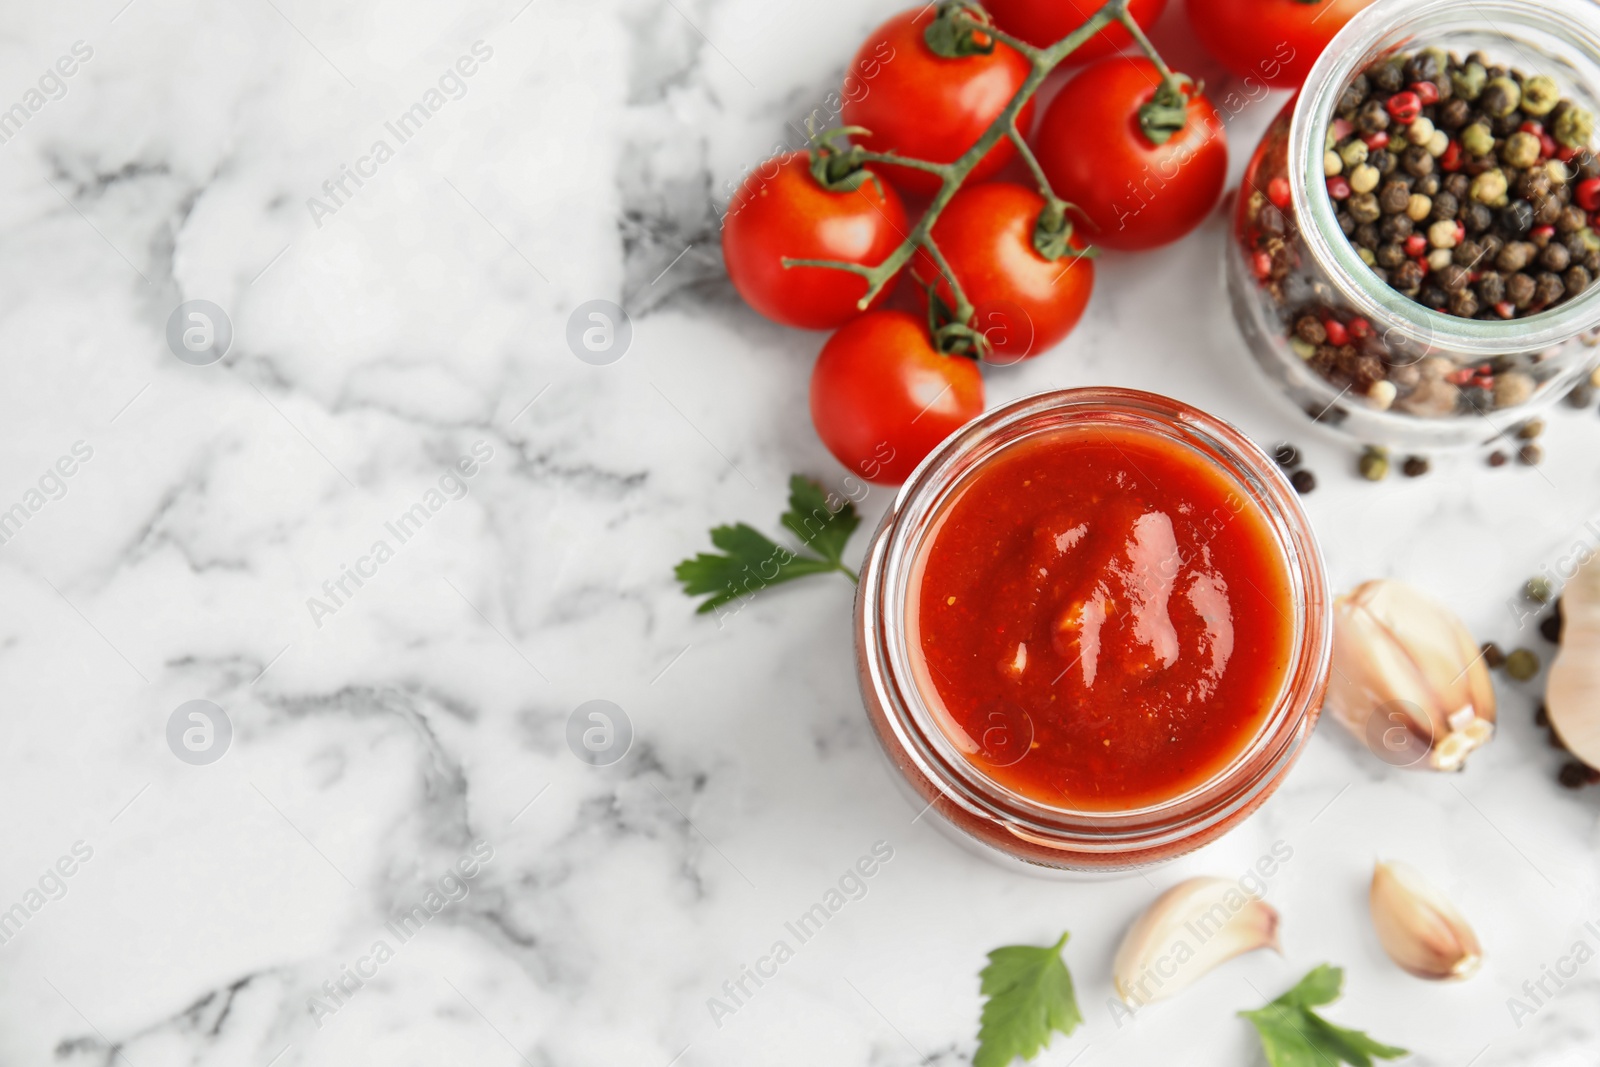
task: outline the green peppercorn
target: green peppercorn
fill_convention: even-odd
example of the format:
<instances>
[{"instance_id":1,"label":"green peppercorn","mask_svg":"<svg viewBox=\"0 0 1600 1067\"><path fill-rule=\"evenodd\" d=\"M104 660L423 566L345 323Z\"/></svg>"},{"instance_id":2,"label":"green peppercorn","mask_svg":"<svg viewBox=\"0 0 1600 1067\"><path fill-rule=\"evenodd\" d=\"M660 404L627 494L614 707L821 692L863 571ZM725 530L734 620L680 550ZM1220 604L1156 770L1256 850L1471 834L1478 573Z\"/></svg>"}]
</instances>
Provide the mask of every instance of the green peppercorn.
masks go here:
<instances>
[{"instance_id":1,"label":"green peppercorn","mask_svg":"<svg viewBox=\"0 0 1600 1067\"><path fill-rule=\"evenodd\" d=\"M1507 655L1505 663L1505 670L1514 679L1518 681L1526 681L1534 677L1540 669L1539 657L1533 652L1525 648L1518 648Z\"/></svg>"},{"instance_id":2,"label":"green peppercorn","mask_svg":"<svg viewBox=\"0 0 1600 1067\"><path fill-rule=\"evenodd\" d=\"M1472 180L1470 192L1471 199L1492 207L1504 206L1508 201L1508 182L1503 170L1496 168L1480 174Z\"/></svg>"},{"instance_id":3,"label":"green peppercorn","mask_svg":"<svg viewBox=\"0 0 1600 1067\"><path fill-rule=\"evenodd\" d=\"M1542 576L1536 576L1526 582L1524 588L1524 595L1529 599L1541 604L1549 602L1553 594L1553 588L1548 579Z\"/></svg>"},{"instance_id":4,"label":"green peppercorn","mask_svg":"<svg viewBox=\"0 0 1600 1067\"><path fill-rule=\"evenodd\" d=\"M1528 115L1535 117L1542 117L1553 109L1560 100L1560 89L1554 79L1546 75L1537 75L1524 82L1522 90L1521 110Z\"/></svg>"},{"instance_id":5,"label":"green peppercorn","mask_svg":"<svg viewBox=\"0 0 1600 1067\"><path fill-rule=\"evenodd\" d=\"M1369 447L1362 454L1358 463L1358 470L1363 477L1370 481L1376 481L1384 479L1389 471L1389 460L1387 454L1382 449Z\"/></svg>"},{"instance_id":6,"label":"green peppercorn","mask_svg":"<svg viewBox=\"0 0 1600 1067\"><path fill-rule=\"evenodd\" d=\"M1559 144L1571 148L1580 148L1586 146L1593 137L1594 129L1594 119L1590 112L1573 106L1561 114L1555 121L1552 135Z\"/></svg>"},{"instance_id":7,"label":"green peppercorn","mask_svg":"<svg viewBox=\"0 0 1600 1067\"><path fill-rule=\"evenodd\" d=\"M1451 72L1451 80L1455 95L1469 101L1475 101L1482 92L1487 80L1487 72L1483 65L1474 61L1470 61L1462 67Z\"/></svg>"},{"instance_id":8,"label":"green peppercorn","mask_svg":"<svg viewBox=\"0 0 1600 1067\"><path fill-rule=\"evenodd\" d=\"M1476 156L1487 156L1494 151L1495 139L1490 129L1485 123L1476 122L1467 126L1461 133L1461 141L1463 148L1468 154Z\"/></svg>"}]
</instances>

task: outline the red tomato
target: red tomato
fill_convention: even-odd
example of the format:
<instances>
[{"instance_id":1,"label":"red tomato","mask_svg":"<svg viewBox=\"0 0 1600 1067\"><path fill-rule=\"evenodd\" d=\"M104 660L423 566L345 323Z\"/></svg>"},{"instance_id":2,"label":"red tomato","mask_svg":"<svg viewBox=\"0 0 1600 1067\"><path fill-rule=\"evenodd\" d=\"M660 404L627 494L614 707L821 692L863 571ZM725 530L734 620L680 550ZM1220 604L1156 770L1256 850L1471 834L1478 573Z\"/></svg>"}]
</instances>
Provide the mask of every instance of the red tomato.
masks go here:
<instances>
[{"instance_id":1,"label":"red tomato","mask_svg":"<svg viewBox=\"0 0 1600 1067\"><path fill-rule=\"evenodd\" d=\"M1120 250L1142 250L1175 241L1195 228L1215 206L1223 189L1227 166L1226 137L1217 111L1204 96L1190 89L1183 128L1162 144L1154 144L1140 127L1139 108L1152 100L1162 80L1156 67L1144 57L1119 56L1100 60L1074 75L1050 104L1034 137L1035 152L1056 194L1075 205L1089 222L1081 234L1085 242Z\"/></svg>"},{"instance_id":2,"label":"red tomato","mask_svg":"<svg viewBox=\"0 0 1600 1067\"><path fill-rule=\"evenodd\" d=\"M830 191L818 183L809 171L809 156L795 151L767 161L748 177L731 202L723 225L722 246L728 274L737 291L756 311L777 322L796 327L820 329L836 327L858 314L857 303L867 290L866 279L846 271L816 267L783 267L782 257L841 260L871 266L881 263L900 243L908 225L901 199L886 182L865 180L853 191ZM873 307L886 300L894 284L892 279L873 301Z\"/></svg>"},{"instance_id":3,"label":"red tomato","mask_svg":"<svg viewBox=\"0 0 1600 1067\"><path fill-rule=\"evenodd\" d=\"M844 125L863 127L872 132L854 139L873 151L890 151L936 163L953 162L972 146L1006 107L1032 70L1028 60L1011 48L998 44L991 54L949 58L939 56L928 47L923 35L936 10L932 4L903 12L877 28L860 48L849 70L876 71L874 78L861 77L855 99L845 99L841 113ZM931 195L940 186L937 176L909 168L891 166L878 168L905 191ZM1009 139L1001 139L970 172L969 181L981 180L999 170L1016 152ZM1018 128L1026 135L1035 106L1031 99L1018 115Z\"/></svg>"},{"instance_id":4,"label":"red tomato","mask_svg":"<svg viewBox=\"0 0 1600 1067\"><path fill-rule=\"evenodd\" d=\"M813 371L810 387L810 410L819 437L837 459L857 475L878 484L900 484L918 463L951 433L983 411L984 387L977 364L967 357L943 355L934 348L923 321L906 311L878 310L863 315L841 327L824 345Z\"/></svg>"},{"instance_id":5,"label":"red tomato","mask_svg":"<svg viewBox=\"0 0 1600 1067\"><path fill-rule=\"evenodd\" d=\"M1052 46L1088 21L1102 6L1097 0L985 0L984 5L991 14L995 26L1041 48ZM1132 37L1124 27L1114 23L1083 44L1067 58L1067 63L1082 63L1114 53L1132 43ZM1168 0L1130 0L1128 8L1137 23L1147 30L1158 20Z\"/></svg>"},{"instance_id":6,"label":"red tomato","mask_svg":"<svg viewBox=\"0 0 1600 1067\"><path fill-rule=\"evenodd\" d=\"M1355 15L1373 0L1187 0L1187 11L1195 32L1206 49L1234 74L1277 88L1298 88L1329 41Z\"/></svg>"},{"instance_id":7,"label":"red tomato","mask_svg":"<svg viewBox=\"0 0 1600 1067\"><path fill-rule=\"evenodd\" d=\"M1090 297L1094 276L1093 261L1067 254L1051 262L1033 247L1033 230L1046 200L1036 191L1014 183L994 182L964 187L951 200L934 225L932 235L975 310L975 326L990 340L992 363L1012 363L1047 350L1063 340L1079 320ZM955 302L948 284L926 253L920 252L912 270L917 280L938 281L940 297L949 305ZM926 291L919 285L918 293L926 303ZM1073 247L1083 247L1074 234Z\"/></svg>"}]
</instances>

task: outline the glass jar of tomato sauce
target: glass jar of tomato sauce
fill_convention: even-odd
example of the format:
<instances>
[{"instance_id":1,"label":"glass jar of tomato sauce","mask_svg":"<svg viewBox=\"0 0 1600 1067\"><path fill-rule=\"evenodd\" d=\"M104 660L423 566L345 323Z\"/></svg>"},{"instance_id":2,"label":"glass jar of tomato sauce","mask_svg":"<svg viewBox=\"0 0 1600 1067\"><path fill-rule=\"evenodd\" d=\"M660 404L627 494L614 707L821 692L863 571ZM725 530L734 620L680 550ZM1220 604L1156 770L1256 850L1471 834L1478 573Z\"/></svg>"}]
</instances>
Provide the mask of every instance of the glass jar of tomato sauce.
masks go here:
<instances>
[{"instance_id":1,"label":"glass jar of tomato sauce","mask_svg":"<svg viewBox=\"0 0 1600 1067\"><path fill-rule=\"evenodd\" d=\"M1043 393L991 410L946 441L912 474L885 516L864 563L856 604L855 636L863 703L889 761L922 810L992 860L1035 871L1114 872L1160 862L1199 847L1240 822L1272 793L1299 753L1317 717L1330 666L1331 610L1320 553L1294 491L1271 459L1234 427L1178 401L1140 391L1093 388Z\"/></svg>"},{"instance_id":2,"label":"glass jar of tomato sauce","mask_svg":"<svg viewBox=\"0 0 1600 1067\"><path fill-rule=\"evenodd\" d=\"M1226 255L1227 286L1237 322L1254 358L1295 405L1316 420L1362 442L1423 450L1472 446L1506 435L1567 392L1600 358L1594 330L1600 325L1600 283L1537 314L1508 318L1465 318L1434 310L1396 290L1369 268L1339 226L1324 160L1340 97L1357 74L1389 55L1436 49L1461 56L1477 53L1506 68L1555 79L1564 97L1590 112L1600 112L1600 6L1585 0L1380 0L1350 21L1322 54L1304 84L1262 137L1243 175ZM1368 374L1318 370L1302 342L1296 352L1295 321L1309 309L1346 327L1349 365L1369 355L1382 363L1381 383Z\"/></svg>"}]
</instances>

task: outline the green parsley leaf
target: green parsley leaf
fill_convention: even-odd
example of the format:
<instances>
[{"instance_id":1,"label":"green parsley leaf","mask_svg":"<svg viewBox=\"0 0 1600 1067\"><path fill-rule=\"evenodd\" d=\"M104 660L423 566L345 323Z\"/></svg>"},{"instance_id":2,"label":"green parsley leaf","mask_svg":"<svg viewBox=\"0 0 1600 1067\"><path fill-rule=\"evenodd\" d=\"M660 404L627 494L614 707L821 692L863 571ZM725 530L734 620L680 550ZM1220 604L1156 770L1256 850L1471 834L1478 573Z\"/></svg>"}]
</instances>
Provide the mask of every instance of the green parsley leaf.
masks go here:
<instances>
[{"instance_id":1,"label":"green parsley leaf","mask_svg":"<svg viewBox=\"0 0 1600 1067\"><path fill-rule=\"evenodd\" d=\"M744 523L716 527L709 533L713 544L722 554L702 553L678 563L673 572L688 596L711 595L697 607L697 613L705 613L766 587L813 574L837 571L856 581L856 574L841 562L846 543L860 522L852 502L846 501L835 510L830 508L827 494L817 483L797 475L791 478L789 508L779 521L816 554L794 551Z\"/></svg>"},{"instance_id":2,"label":"green parsley leaf","mask_svg":"<svg viewBox=\"0 0 1600 1067\"><path fill-rule=\"evenodd\" d=\"M1373 1058L1388 1060L1410 1055L1407 1050L1377 1042L1360 1031L1337 1027L1310 1009L1335 1001L1340 996L1343 980L1343 969L1322 964L1312 970L1295 986L1262 1008L1238 1013L1256 1026L1268 1063L1273 1067L1328 1067L1342 1063L1358 1067L1372 1067Z\"/></svg>"},{"instance_id":3,"label":"green parsley leaf","mask_svg":"<svg viewBox=\"0 0 1600 1067\"><path fill-rule=\"evenodd\" d=\"M972 1067L1007 1067L1015 1058L1032 1059L1049 1041L1053 1030L1069 1035L1083 1020L1075 996L1071 975L1060 954L1070 934L1064 932L1054 946L1005 946L988 953L989 964L981 972L981 993L988 998L982 1008L977 1050Z\"/></svg>"},{"instance_id":4,"label":"green parsley leaf","mask_svg":"<svg viewBox=\"0 0 1600 1067\"><path fill-rule=\"evenodd\" d=\"M790 481L789 509L779 521L813 551L842 569L842 554L849 539L860 524L853 503L846 501L836 510L830 509L826 493L818 483L795 474Z\"/></svg>"}]
</instances>

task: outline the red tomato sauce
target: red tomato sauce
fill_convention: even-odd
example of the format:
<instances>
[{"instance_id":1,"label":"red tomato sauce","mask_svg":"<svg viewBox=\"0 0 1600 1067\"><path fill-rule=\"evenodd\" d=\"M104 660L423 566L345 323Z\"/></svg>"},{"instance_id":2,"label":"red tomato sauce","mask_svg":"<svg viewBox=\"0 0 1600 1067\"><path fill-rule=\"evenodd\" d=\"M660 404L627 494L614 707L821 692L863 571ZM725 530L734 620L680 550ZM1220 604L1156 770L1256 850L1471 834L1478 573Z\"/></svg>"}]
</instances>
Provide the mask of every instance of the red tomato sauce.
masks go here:
<instances>
[{"instance_id":1,"label":"red tomato sauce","mask_svg":"<svg viewBox=\"0 0 1600 1067\"><path fill-rule=\"evenodd\" d=\"M1050 432L1013 444L967 478L934 524L914 575L907 619L917 673L936 718L966 758L996 783L1043 805L1082 810L1132 810L1179 796L1215 775L1252 742L1283 689L1293 637L1293 604L1286 560L1264 512L1239 483L1200 454L1155 433L1131 427L1083 427Z\"/></svg>"}]
</instances>

